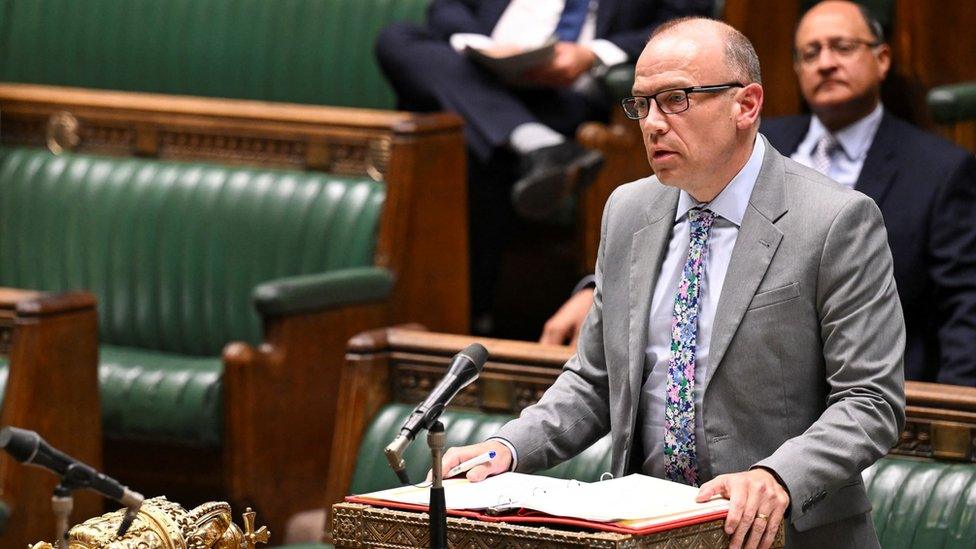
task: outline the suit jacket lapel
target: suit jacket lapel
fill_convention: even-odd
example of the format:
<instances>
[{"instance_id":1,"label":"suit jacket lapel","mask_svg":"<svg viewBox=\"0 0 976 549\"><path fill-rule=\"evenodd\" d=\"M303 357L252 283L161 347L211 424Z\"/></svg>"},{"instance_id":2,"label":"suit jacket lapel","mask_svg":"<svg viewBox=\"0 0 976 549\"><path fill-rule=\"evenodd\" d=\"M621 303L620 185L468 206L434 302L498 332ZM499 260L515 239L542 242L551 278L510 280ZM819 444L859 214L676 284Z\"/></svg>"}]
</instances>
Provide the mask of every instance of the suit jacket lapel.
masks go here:
<instances>
[{"instance_id":1,"label":"suit jacket lapel","mask_svg":"<svg viewBox=\"0 0 976 549\"><path fill-rule=\"evenodd\" d=\"M898 170L896 160L898 143L896 133L891 131L891 115L885 113L872 143L869 149L857 181L855 185L855 189L874 199L877 204L881 205L893 181Z\"/></svg>"},{"instance_id":2,"label":"suit jacket lapel","mask_svg":"<svg viewBox=\"0 0 976 549\"><path fill-rule=\"evenodd\" d=\"M630 407L632 415L636 414L642 375L644 367L644 355L648 337L649 314L653 290L656 284L662 261L667 251L679 195L677 188L665 188L652 199L646 213L647 225L635 232L632 241L629 287L630 302L629 343L629 389L623 393L630 396Z\"/></svg>"},{"instance_id":3,"label":"suit jacket lapel","mask_svg":"<svg viewBox=\"0 0 976 549\"><path fill-rule=\"evenodd\" d=\"M729 345L771 262L782 239L782 233L774 224L786 211L783 183L785 175L784 160L765 139L765 156L733 249L730 262L715 315L709 350L709 366L706 371L705 379L701 380L703 390L707 388L709 381L721 364Z\"/></svg>"}]
</instances>

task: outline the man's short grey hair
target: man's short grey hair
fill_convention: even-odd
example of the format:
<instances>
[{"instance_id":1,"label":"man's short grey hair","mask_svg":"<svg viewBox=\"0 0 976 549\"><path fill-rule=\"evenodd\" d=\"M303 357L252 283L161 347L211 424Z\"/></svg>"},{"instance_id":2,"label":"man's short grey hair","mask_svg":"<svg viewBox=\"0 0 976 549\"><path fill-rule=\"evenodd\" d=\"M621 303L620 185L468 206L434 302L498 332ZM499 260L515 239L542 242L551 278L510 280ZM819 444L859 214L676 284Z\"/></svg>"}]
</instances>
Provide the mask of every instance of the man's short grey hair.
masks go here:
<instances>
[{"instance_id":1,"label":"man's short grey hair","mask_svg":"<svg viewBox=\"0 0 976 549\"><path fill-rule=\"evenodd\" d=\"M726 23L709 18L692 16L673 19L664 23L656 28L649 37L650 42L658 36L672 32L676 28L687 23L708 21L717 24L722 28L725 35L725 56L727 64L733 73L733 77L743 84L757 83L761 85L761 69L759 59L754 47L751 42L743 33Z\"/></svg>"}]
</instances>

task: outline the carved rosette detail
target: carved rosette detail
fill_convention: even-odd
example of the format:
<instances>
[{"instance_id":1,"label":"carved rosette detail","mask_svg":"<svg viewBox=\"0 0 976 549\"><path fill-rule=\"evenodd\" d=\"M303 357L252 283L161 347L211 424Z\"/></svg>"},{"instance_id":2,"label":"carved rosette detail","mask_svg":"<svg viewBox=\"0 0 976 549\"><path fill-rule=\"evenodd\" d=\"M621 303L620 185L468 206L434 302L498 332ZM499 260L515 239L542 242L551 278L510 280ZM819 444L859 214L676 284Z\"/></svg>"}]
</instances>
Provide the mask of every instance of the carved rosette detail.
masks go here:
<instances>
[{"instance_id":1,"label":"carved rosette detail","mask_svg":"<svg viewBox=\"0 0 976 549\"><path fill-rule=\"evenodd\" d=\"M893 450L893 453L923 457L932 457L931 434L931 424L923 422L908 421L904 429L896 446Z\"/></svg>"}]
</instances>

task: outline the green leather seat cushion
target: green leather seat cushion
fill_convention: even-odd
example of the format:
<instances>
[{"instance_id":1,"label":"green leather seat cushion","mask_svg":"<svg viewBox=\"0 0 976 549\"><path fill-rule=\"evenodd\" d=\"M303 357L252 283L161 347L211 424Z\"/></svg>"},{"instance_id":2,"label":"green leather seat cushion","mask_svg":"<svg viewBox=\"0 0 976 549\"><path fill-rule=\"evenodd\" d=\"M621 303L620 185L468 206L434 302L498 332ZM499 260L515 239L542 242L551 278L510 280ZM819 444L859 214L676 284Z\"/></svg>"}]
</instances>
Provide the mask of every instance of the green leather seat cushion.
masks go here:
<instances>
[{"instance_id":1,"label":"green leather seat cushion","mask_svg":"<svg viewBox=\"0 0 976 549\"><path fill-rule=\"evenodd\" d=\"M160 442L173 442L201 447L219 447L222 433L222 394L221 377L223 366L220 357L194 357L130 347L100 345L99 381L104 433L107 437Z\"/></svg>"}]
</instances>

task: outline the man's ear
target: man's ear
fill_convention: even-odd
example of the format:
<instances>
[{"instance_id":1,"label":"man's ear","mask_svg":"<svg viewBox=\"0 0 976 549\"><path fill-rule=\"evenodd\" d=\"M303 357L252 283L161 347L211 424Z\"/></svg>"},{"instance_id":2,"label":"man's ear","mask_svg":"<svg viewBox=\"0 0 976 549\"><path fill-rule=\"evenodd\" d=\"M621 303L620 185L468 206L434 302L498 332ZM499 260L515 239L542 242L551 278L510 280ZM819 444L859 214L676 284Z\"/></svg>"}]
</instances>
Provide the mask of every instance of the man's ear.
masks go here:
<instances>
[{"instance_id":1,"label":"man's ear","mask_svg":"<svg viewBox=\"0 0 976 549\"><path fill-rule=\"evenodd\" d=\"M882 82L886 77L891 65L891 51L890 47L887 43L883 43L876 47L875 55L878 63L880 79Z\"/></svg>"},{"instance_id":2,"label":"man's ear","mask_svg":"<svg viewBox=\"0 0 976 549\"><path fill-rule=\"evenodd\" d=\"M739 91L738 104L738 112L736 115L736 125L739 130L744 130L753 126L758 123L764 98L764 91L761 85L757 83L751 83Z\"/></svg>"}]
</instances>

